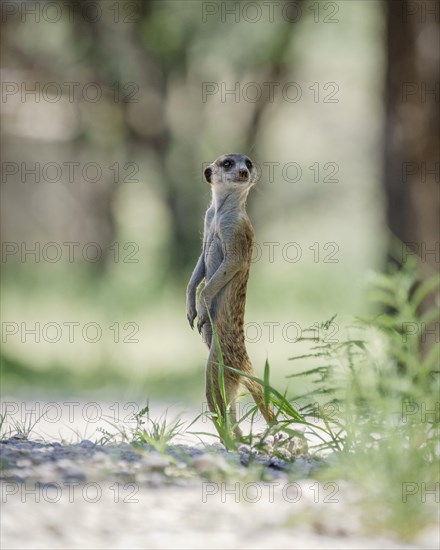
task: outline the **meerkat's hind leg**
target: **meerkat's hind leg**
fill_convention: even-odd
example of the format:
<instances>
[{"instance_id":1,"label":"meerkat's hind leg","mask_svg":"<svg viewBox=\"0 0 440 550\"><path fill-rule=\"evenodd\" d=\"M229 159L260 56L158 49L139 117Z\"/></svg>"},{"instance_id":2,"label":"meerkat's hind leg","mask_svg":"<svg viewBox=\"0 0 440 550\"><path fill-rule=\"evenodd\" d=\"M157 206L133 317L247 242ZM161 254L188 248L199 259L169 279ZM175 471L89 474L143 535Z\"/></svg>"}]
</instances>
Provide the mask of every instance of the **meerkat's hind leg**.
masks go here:
<instances>
[{"instance_id":1,"label":"meerkat's hind leg","mask_svg":"<svg viewBox=\"0 0 440 550\"><path fill-rule=\"evenodd\" d=\"M230 405L230 418L232 430L236 438L241 438L243 434L240 428L237 417L237 403L235 399L234 400Z\"/></svg>"},{"instance_id":2,"label":"meerkat's hind leg","mask_svg":"<svg viewBox=\"0 0 440 550\"><path fill-rule=\"evenodd\" d=\"M211 351L208 360L206 370L206 396L210 412L214 414L221 415L221 421L226 422L228 416L232 432L237 437L242 435L237 422L236 400L239 384L239 377L233 374L225 368L223 377L224 385L224 392L220 389L219 366L217 360L217 355L211 346Z\"/></svg>"},{"instance_id":3,"label":"meerkat's hind leg","mask_svg":"<svg viewBox=\"0 0 440 550\"><path fill-rule=\"evenodd\" d=\"M266 406L263 389L261 385L253 380L247 377L243 377L243 383L246 388L249 392L254 400L257 406L267 423L270 424L274 422L275 418L274 412L272 407L270 403Z\"/></svg>"}]
</instances>

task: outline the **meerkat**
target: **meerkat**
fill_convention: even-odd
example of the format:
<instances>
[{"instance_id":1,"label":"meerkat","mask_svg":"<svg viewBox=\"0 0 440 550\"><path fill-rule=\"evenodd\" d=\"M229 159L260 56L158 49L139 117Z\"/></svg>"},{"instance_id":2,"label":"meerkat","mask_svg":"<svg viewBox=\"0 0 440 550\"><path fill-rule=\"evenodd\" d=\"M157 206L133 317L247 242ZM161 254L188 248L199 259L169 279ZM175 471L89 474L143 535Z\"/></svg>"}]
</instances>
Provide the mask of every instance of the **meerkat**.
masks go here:
<instances>
[{"instance_id":1,"label":"meerkat","mask_svg":"<svg viewBox=\"0 0 440 550\"><path fill-rule=\"evenodd\" d=\"M249 191L257 182L257 169L247 156L239 154L227 154L221 156L204 170L204 176L212 191L212 202L205 215L204 225L203 248L187 287L187 316L190 326L194 329L194 320L198 318L197 327L209 349L209 354L206 367L206 397L211 413L216 413L216 404L222 415L228 414L220 394L218 375L219 358L209 316L217 334L224 365L232 367L248 375L255 376L254 371L245 347L244 320L246 293L253 247L254 231L246 210L246 202ZM235 435L240 435L236 415L236 399L240 383L249 391L267 422L274 421L273 411L265 406L263 389L260 384L225 367L224 372L225 397L229 410L231 424L234 428ZM204 279L205 284L197 299L197 289Z\"/></svg>"}]
</instances>

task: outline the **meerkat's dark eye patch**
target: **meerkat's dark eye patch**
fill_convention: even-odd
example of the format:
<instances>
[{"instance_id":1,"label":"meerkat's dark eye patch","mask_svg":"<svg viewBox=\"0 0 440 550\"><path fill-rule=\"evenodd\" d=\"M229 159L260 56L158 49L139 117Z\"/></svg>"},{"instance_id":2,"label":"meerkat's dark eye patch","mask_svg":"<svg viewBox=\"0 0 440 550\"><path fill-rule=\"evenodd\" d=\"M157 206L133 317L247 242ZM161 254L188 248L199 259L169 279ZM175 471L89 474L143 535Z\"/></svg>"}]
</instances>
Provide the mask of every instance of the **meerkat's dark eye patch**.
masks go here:
<instances>
[{"instance_id":1,"label":"meerkat's dark eye patch","mask_svg":"<svg viewBox=\"0 0 440 550\"><path fill-rule=\"evenodd\" d=\"M227 159L222 162L222 166L226 171L230 169L231 169L234 164L234 161L230 160L231 159Z\"/></svg>"},{"instance_id":2,"label":"meerkat's dark eye patch","mask_svg":"<svg viewBox=\"0 0 440 550\"><path fill-rule=\"evenodd\" d=\"M247 159L245 163L248 169L251 170L253 166L252 162L248 159Z\"/></svg>"},{"instance_id":3,"label":"meerkat's dark eye patch","mask_svg":"<svg viewBox=\"0 0 440 550\"><path fill-rule=\"evenodd\" d=\"M204 170L204 174L205 178L208 183L211 183L212 171L213 170L209 167Z\"/></svg>"}]
</instances>

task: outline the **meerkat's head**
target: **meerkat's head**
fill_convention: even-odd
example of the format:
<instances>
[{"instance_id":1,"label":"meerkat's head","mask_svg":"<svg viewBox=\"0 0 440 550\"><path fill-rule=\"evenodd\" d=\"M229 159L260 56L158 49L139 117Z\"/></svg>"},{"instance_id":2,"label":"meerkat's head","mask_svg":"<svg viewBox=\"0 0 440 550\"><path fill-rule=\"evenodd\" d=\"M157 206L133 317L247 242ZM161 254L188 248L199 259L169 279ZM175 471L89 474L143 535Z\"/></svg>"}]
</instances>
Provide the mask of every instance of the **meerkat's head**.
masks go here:
<instances>
[{"instance_id":1,"label":"meerkat's head","mask_svg":"<svg viewBox=\"0 0 440 550\"><path fill-rule=\"evenodd\" d=\"M256 183L257 177L257 171L255 166L251 159L245 155L232 153L234 154L226 154L219 157L204 170L204 176L206 180L213 188L218 190L237 189L249 190Z\"/></svg>"}]
</instances>

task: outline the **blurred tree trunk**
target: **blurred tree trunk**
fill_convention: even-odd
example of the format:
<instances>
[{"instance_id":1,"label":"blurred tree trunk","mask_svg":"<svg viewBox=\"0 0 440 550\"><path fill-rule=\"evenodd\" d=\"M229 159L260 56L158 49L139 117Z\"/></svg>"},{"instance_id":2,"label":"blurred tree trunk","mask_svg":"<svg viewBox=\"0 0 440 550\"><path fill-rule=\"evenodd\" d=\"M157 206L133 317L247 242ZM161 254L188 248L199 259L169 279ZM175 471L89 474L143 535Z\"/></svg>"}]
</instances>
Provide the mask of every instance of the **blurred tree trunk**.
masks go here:
<instances>
[{"instance_id":1,"label":"blurred tree trunk","mask_svg":"<svg viewBox=\"0 0 440 550\"><path fill-rule=\"evenodd\" d=\"M430 269L425 269L426 274L438 269L440 259L439 226L440 189L439 160L439 102L440 96L439 73L439 37L440 5L437 1L407 2L387 0L387 65L386 88L385 163L385 189L387 201L387 219L389 228L393 234L410 247ZM403 263L406 255L404 248L398 262Z\"/></svg>"},{"instance_id":2,"label":"blurred tree trunk","mask_svg":"<svg viewBox=\"0 0 440 550\"><path fill-rule=\"evenodd\" d=\"M410 255L418 255L423 277L439 271L440 261L440 218L439 129L440 125L439 108L440 93L439 74L440 2L428 0L421 2L387 0L385 4L387 25L387 55L384 169L384 184L387 203L387 223L393 237L397 237L404 244L397 247L397 251L391 246L392 261L401 266ZM426 304L425 308L433 305L436 298L432 295Z\"/></svg>"}]
</instances>

